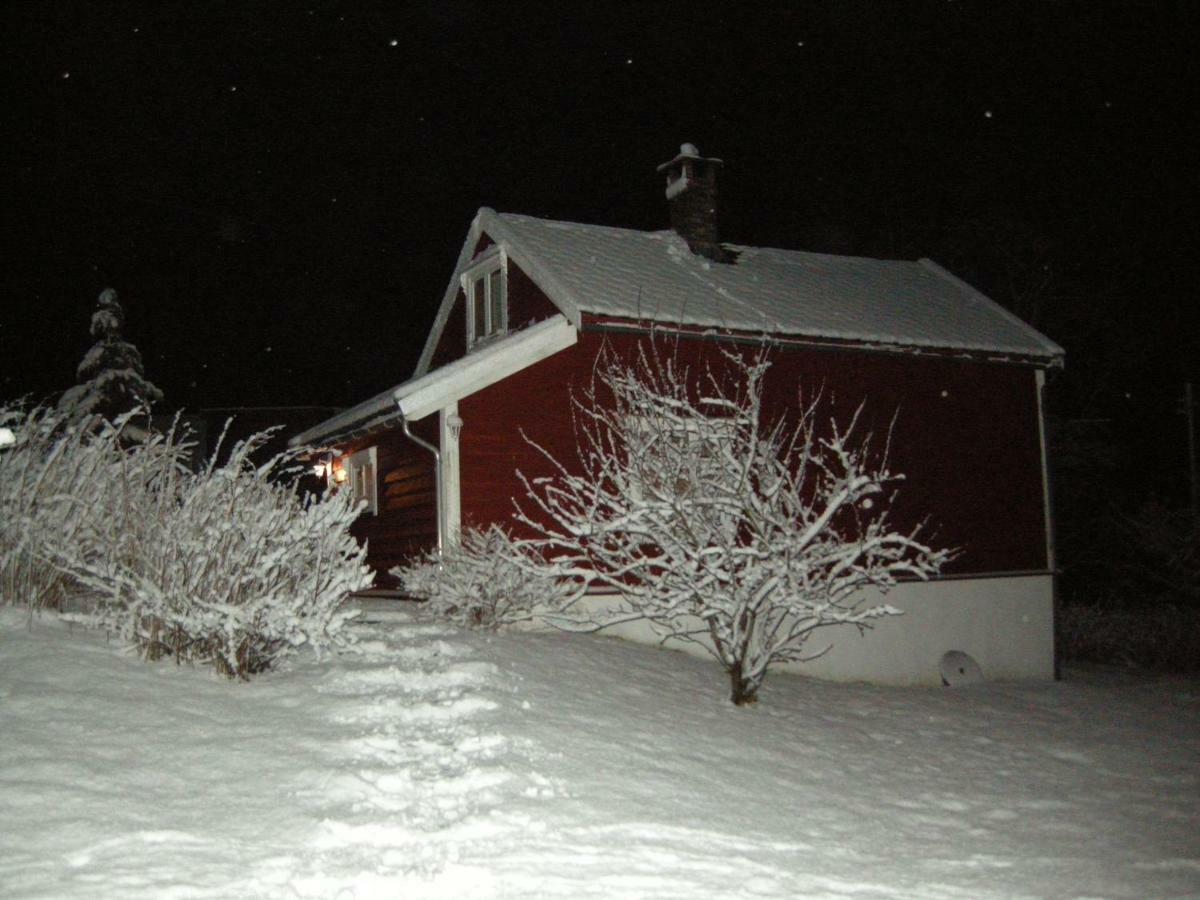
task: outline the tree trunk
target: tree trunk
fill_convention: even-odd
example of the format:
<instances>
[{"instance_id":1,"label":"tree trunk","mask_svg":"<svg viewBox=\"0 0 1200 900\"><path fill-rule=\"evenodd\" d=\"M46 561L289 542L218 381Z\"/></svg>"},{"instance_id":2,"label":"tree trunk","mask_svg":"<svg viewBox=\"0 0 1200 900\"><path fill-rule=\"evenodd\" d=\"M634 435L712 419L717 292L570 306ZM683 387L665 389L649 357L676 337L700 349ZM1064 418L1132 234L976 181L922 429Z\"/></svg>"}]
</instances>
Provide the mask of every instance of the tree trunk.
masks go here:
<instances>
[{"instance_id":1,"label":"tree trunk","mask_svg":"<svg viewBox=\"0 0 1200 900\"><path fill-rule=\"evenodd\" d=\"M741 706L751 705L757 702L757 692L761 683L744 677L742 663L740 659L729 668L731 683L731 694L730 698L734 705Z\"/></svg>"}]
</instances>

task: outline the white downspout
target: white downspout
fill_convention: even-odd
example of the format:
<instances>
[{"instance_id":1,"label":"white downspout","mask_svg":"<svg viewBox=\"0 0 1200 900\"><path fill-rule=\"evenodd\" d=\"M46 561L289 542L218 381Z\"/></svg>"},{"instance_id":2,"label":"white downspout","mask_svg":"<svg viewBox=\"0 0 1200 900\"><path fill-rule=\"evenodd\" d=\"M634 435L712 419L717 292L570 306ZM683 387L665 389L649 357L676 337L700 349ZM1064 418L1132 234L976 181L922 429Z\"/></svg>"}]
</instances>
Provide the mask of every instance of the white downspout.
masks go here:
<instances>
[{"instance_id":1,"label":"white downspout","mask_svg":"<svg viewBox=\"0 0 1200 900\"><path fill-rule=\"evenodd\" d=\"M403 433L411 440L428 451L433 455L435 464L435 515L437 531L437 550L440 556L444 548L444 539L441 454L437 447L414 434L410 429L409 422L398 400L397 406L402 424Z\"/></svg>"},{"instance_id":2,"label":"white downspout","mask_svg":"<svg viewBox=\"0 0 1200 900\"><path fill-rule=\"evenodd\" d=\"M1054 680L1061 680L1062 674L1057 640L1060 618L1059 576L1057 569L1057 549L1052 508L1053 495L1050 474L1044 395L1046 384L1046 371L1039 367L1035 372L1035 386L1037 402L1038 427L1041 458L1042 489L1045 519L1047 566L1050 573L1051 583L1053 666Z\"/></svg>"},{"instance_id":3,"label":"white downspout","mask_svg":"<svg viewBox=\"0 0 1200 900\"><path fill-rule=\"evenodd\" d=\"M453 402L439 411L439 449L441 453L443 501L442 518L444 531L443 538L447 548L459 542L461 527L461 492L459 447L463 421L458 414L457 402Z\"/></svg>"},{"instance_id":4,"label":"white downspout","mask_svg":"<svg viewBox=\"0 0 1200 900\"><path fill-rule=\"evenodd\" d=\"M1044 369L1035 369L1035 376L1042 484L1047 565L1050 572L1055 572L1057 567L1055 535L1051 504L1052 500L1048 454L1048 440L1045 422L1044 397L1046 374Z\"/></svg>"}]
</instances>

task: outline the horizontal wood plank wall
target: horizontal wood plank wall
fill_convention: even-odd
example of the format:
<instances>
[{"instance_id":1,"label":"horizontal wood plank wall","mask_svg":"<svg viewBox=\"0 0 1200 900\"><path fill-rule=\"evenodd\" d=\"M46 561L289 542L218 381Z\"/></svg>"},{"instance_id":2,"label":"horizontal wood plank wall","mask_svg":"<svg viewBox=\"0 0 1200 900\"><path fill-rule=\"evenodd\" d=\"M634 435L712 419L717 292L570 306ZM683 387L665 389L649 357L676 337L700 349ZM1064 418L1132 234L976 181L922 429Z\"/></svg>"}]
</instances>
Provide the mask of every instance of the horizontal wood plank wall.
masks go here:
<instances>
[{"instance_id":1,"label":"horizontal wood plank wall","mask_svg":"<svg viewBox=\"0 0 1200 900\"><path fill-rule=\"evenodd\" d=\"M395 587L395 582L387 573L393 567L436 546L437 532L434 462L432 454L411 442L398 427L357 439L338 449L347 454L374 445L377 449L378 473L378 514L363 513L350 529L358 540L368 542L368 563L376 570L376 584L381 587ZM437 446L437 416L431 416L413 425L413 432Z\"/></svg>"},{"instance_id":2,"label":"horizontal wood plank wall","mask_svg":"<svg viewBox=\"0 0 1200 900\"><path fill-rule=\"evenodd\" d=\"M845 424L863 402L859 433L873 433L873 447L882 453L891 427L890 469L904 474L893 508L893 522L905 528L926 520L925 538L941 546L955 546L962 552L946 571L957 574L1039 571L1046 567L1043 503L1034 369L1020 366L847 350L829 351L791 348L774 351L764 390L768 420L794 409L799 395L822 394L824 415ZM515 472L519 469L531 478L551 474L549 463L520 436L522 430L569 466L575 466L575 442L570 411L571 391L589 380L594 361L604 340L619 353L630 353L639 339L634 335L584 332L579 343L460 402L462 507L464 525L511 521L513 498L524 494ZM710 341L680 340L679 357L696 368L720 358Z\"/></svg>"}]
</instances>

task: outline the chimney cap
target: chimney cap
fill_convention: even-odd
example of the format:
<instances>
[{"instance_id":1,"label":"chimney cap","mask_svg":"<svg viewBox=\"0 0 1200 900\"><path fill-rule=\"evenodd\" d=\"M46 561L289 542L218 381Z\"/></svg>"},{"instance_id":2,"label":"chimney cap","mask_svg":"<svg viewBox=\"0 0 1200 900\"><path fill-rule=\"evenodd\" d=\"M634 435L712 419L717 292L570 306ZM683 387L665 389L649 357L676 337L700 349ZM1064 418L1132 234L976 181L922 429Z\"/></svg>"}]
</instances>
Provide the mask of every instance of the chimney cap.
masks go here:
<instances>
[{"instance_id":1,"label":"chimney cap","mask_svg":"<svg viewBox=\"0 0 1200 900\"><path fill-rule=\"evenodd\" d=\"M723 160L715 158L704 158L694 143L686 142L680 146L680 152L671 160L658 166L656 170L660 173L664 171L686 159L691 160L700 160L718 166L723 165Z\"/></svg>"}]
</instances>

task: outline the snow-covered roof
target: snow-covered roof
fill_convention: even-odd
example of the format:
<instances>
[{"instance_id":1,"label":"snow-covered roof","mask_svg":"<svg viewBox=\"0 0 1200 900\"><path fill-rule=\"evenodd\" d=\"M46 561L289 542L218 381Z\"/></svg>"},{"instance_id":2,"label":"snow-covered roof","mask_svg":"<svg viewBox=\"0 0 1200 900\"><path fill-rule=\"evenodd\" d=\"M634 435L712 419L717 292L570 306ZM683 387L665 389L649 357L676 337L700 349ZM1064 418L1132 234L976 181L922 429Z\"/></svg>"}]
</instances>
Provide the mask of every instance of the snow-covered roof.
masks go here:
<instances>
[{"instance_id":1,"label":"snow-covered roof","mask_svg":"<svg viewBox=\"0 0 1200 900\"><path fill-rule=\"evenodd\" d=\"M725 265L691 253L683 239L671 231L650 232L539 219L483 208L474 221L417 372L426 371L458 286L457 276L470 261L481 233L496 241L578 327L586 314L846 342L891 348L955 350L1056 362L1064 355L1061 347L931 260L897 261L725 244L736 260Z\"/></svg>"},{"instance_id":2,"label":"snow-covered roof","mask_svg":"<svg viewBox=\"0 0 1200 900\"><path fill-rule=\"evenodd\" d=\"M561 350L583 325L584 315L848 343L877 349L959 351L1050 365L1061 361L1062 348L975 289L928 259L897 261L725 244L735 261L725 265L691 253L684 240L672 231L651 232L539 219L482 208L474 219L413 377L295 436L292 445L309 444L385 425L398 418L398 403L404 405L406 417L415 420L479 387L480 372L491 382L529 364L546 346ZM530 277L566 316L508 336L434 372L428 369L459 289L459 275L472 264L480 238L486 234Z\"/></svg>"}]
</instances>

